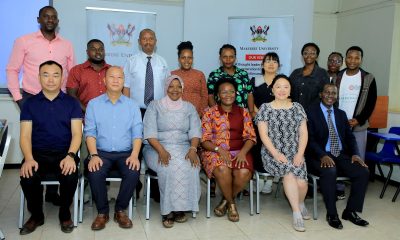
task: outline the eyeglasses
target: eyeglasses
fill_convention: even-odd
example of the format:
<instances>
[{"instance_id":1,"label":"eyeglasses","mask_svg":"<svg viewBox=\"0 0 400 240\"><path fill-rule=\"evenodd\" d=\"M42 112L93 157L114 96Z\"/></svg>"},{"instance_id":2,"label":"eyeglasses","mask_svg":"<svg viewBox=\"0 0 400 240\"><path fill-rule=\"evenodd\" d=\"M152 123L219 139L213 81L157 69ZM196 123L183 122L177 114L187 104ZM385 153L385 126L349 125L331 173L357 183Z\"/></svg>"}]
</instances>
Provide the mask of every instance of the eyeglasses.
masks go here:
<instances>
[{"instance_id":1,"label":"eyeglasses","mask_svg":"<svg viewBox=\"0 0 400 240\"><path fill-rule=\"evenodd\" d=\"M337 64L342 64L342 60L340 60L328 59L328 63Z\"/></svg>"},{"instance_id":2,"label":"eyeglasses","mask_svg":"<svg viewBox=\"0 0 400 240\"><path fill-rule=\"evenodd\" d=\"M303 52L302 56L303 55L304 56L316 56L316 52L314 51L310 52Z\"/></svg>"}]
</instances>

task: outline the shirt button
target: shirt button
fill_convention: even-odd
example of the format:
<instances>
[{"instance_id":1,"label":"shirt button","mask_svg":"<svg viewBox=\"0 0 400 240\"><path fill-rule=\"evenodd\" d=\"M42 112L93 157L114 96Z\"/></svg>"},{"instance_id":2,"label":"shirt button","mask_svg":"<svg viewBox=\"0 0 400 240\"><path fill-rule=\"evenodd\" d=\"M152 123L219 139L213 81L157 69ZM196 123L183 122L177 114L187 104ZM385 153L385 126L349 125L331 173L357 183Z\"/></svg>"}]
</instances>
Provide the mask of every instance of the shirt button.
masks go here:
<instances>
[{"instance_id":1,"label":"shirt button","mask_svg":"<svg viewBox=\"0 0 400 240\"><path fill-rule=\"evenodd\" d=\"M301 92L300 95L303 95Z\"/></svg>"},{"instance_id":2,"label":"shirt button","mask_svg":"<svg viewBox=\"0 0 400 240\"><path fill-rule=\"evenodd\" d=\"M304 83L301 84L304 85Z\"/></svg>"}]
</instances>

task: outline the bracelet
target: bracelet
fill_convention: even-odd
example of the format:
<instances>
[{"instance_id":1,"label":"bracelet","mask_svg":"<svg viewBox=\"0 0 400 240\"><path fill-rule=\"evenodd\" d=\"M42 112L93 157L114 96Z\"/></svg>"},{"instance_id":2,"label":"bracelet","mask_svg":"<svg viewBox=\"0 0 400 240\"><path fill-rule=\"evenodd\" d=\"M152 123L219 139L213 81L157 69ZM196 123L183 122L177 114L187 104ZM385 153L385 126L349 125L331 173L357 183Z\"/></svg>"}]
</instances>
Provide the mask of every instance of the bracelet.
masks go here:
<instances>
[{"instance_id":1,"label":"bracelet","mask_svg":"<svg viewBox=\"0 0 400 240\"><path fill-rule=\"evenodd\" d=\"M197 154L197 148L193 146L192 146L188 149L193 149Z\"/></svg>"}]
</instances>

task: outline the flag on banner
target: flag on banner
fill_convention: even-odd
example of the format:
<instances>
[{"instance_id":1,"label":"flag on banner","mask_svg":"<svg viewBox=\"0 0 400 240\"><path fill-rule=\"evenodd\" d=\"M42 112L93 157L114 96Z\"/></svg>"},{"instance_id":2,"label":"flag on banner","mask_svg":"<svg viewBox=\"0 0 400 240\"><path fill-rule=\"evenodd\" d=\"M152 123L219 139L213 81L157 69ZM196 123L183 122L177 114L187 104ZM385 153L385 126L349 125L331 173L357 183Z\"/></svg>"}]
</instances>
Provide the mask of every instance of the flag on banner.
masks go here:
<instances>
[{"instance_id":1,"label":"flag on banner","mask_svg":"<svg viewBox=\"0 0 400 240\"><path fill-rule=\"evenodd\" d=\"M127 58L137 53L139 50L138 42L139 34L142 29L149 28L155 31L156 21L156 13L116 9L96 8L86 7L87 15L87 37L88 41L94 38L100 39L104 44L106 55L106 62L112 65L123 66L125 63Z\"/></svg>"},{"instance_id":2,"label":"flag on banner","mask_svg":"<svg viewBox=\"0 0 400 240\"><path fill-rule=\"evenodd\" d=\"M268 52L276 52L279 56L281 65L279 71L281 73L289 75L291 70L291 56L293 32L293 16L287 16L285 17L229 17L228 21L229 33L229 42L237 49L236 62L237 66L247 71L250 78L261 75L261 62L264 56Z\"/></svg>"}]
</instances>

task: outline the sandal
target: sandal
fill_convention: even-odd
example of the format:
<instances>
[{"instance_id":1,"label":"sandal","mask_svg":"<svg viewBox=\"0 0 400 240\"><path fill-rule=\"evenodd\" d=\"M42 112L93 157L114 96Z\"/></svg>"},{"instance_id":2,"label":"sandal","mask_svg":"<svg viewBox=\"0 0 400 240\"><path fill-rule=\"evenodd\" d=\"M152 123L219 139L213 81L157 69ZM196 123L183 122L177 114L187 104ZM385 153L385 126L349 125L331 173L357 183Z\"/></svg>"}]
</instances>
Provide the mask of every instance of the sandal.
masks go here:
<instances>
[{"instance_id":1,"label":"sandal","mask_svg":"<svg viewBox=\"0 0 400 240\"><path fill-rule=\"evenodd\" d=\"M227 206L228 201L226 199L222 199L218 206L214 209L214 213L217 217L221 217L225 215L226 214Z\"/></svg>"},{"instance_id":2,"label":"sandal","mask_svg":"<svg viewBox=\"0 0 400 240\"><path fill-rule=\"evenodd\" d=\"M311 219L311 217L309 213L308 212L307 208L303 205L301 208L301 213L303 220L307 220Z\"/></svg>"},{"instance_id":3,"label":"sandal","mask_svg":"<svg viewBox=\"0 0 400 240\"><path fill-rule=\"evenodd\" d=\"M236 206L236 204L232 203L230 203L227 210L228 219L233 222L238 222L239 220L239 216Z\"/></svg>"},{"instance_id":4,"label":"sandal","mask_svg":"<svg viewBox=\"0 0 400 240\"><path fill-rule=\"evenodd\" d=\"M300 232L304 232L306 230L305 227L304 223L303 218L294 218L293 221L293 227L296 231Z\"/></svg>"},{"instance_id":5,"label":"sandal","mask_svg":"<svg viewBox=\"0 0 400 240\"><path fill-rule=\"evenodd\" d=\"M174 224L174 215L172 211L171 213L167 215L163 215L162 218L162 223L165 228L172 228Z\"/></svg>"},{"instance_id":6,"label":"sandal","mask_svg":"<svg viewBox=\"0 0 400 240\"><path fill-rule=\"evenodd\" d=\"M176 212L174 212L174 221L178 223L183 223L187 221L188 219L188 218L185 214L184 212L180 211Z\"/></svg>"}]
</instances>

